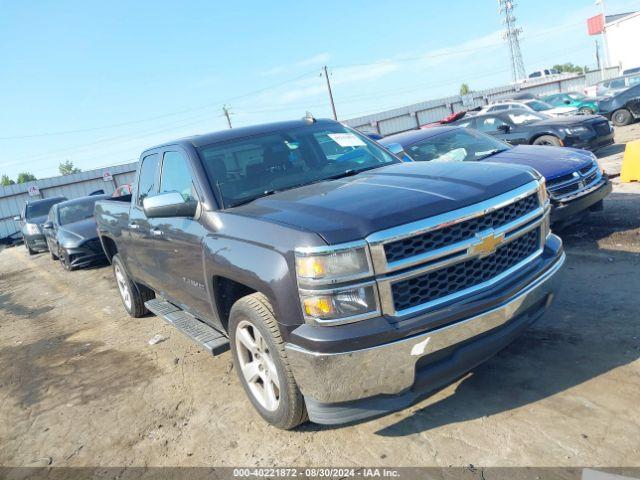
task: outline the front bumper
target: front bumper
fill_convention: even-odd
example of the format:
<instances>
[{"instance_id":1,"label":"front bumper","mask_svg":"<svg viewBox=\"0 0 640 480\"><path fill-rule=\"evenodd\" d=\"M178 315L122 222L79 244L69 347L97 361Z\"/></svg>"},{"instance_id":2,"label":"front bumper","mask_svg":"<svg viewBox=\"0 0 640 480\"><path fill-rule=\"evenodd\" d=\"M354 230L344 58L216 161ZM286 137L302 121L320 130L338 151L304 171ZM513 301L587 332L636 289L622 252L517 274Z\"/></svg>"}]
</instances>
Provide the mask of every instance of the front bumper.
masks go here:
<instances>
[{"instance_id":1,"label":"front bumper","mask_svg":"<svg viewBox=\"0 0 640 480\"><path fill-rule=\"evenodd\" d=\"M564 146L589 150L594 151L614 143L614 132L612 129L609 134L603 135L594 131L580 136L567 136L563 141Z\"/></svg>"},{"instance_id":2,"label":"front bumper","mask_svg":"<svg viewBox=\"0 0 640 480\"><path fill-rule=\"evenodd\" d=\"M557 287L556 274L564 262L564 253L559 248L554 258L547 262L543 272L524 288L496 307L452 324L397 341L359 350L329 353L311 351L289 343L285 347L296 380L305 398L310 419L317 423L333 424L353 421L406 407L421 396L453 380L481 363L509 344L518 334L543 314L553 297Z\"/></svg>"},{"instance_id":3,"label":"front bumper","mask_svg":"<svg viewBox=\"0 0 640 480\"><path fill-rule=\"evenodd\" d=\"M106 256L99 241L93 240L85 243L80 246L71 248L63 248L65 253L69 257L69 262L72 268L80 268L96 264L101 262L106 261Z\"/></svg>"},{"instance_id":4,"label":"front bumper","mask_svg":"<svg viewBox=\"0 0 640 480\"><path fill-rule=\"evenodd\" d=\"M26 243L32 250L41 251L48 251L48 245L45 236L42 234L28 234L23 236Z\"/></svg>"},{"instance_id":5,"label":"front bumper","mask_svg":"<svg viewBox=\"0 0 640 480\"><path fill-rule=\"evenodd\" d=\"M561 222L577 215L593 206L610 194L613 187L607 176L603 174L603 181L586 190L581 192L574 196L564 200L558 201L553 201L551 209L551 223Z\"/></svg>"}]
</instances>

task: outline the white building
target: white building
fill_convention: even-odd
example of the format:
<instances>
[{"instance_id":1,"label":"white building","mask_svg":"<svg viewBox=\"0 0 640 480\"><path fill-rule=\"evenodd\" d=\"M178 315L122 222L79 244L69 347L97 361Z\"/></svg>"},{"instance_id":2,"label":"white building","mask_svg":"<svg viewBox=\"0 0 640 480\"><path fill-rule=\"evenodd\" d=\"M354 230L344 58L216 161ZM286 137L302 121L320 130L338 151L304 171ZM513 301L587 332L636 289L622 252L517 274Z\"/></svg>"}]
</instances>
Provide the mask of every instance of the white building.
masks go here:
<instances>
[{"instance_id":1,"label":"white building","mask_svg":"<svg viewBox=\"0 0 640 480\"><path fill-rule=\"evenodd\" d=\"M609 62L612 67L617 66L622 70L624 70L636 67L640 67L640 12L636 12L623 15L617 15L607 16L607 22L605 26L609 56Z\"/></svg>"}]
</instances>

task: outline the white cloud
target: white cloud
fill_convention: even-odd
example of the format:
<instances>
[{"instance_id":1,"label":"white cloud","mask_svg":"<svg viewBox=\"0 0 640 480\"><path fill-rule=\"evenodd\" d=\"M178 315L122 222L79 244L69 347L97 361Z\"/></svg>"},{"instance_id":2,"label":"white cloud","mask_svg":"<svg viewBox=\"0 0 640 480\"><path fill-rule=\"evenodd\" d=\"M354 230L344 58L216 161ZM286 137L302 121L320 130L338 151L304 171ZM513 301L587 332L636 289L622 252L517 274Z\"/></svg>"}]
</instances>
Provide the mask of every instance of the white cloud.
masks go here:
<instances>
[{"instance_id":1,"label":"white cloud","mask_svg":"<svg viewBox=\"0 0 640 480\"><path fill-rule=\"evenodd\" d=\"M318 66L324 63L327 63L331 56L328 52L322 52L324 53L319 53L307 58L285 65L279 65L258 73L259 76L273 76L299 68L313 66L317 65Z\"/></svg>"}]
</instances>

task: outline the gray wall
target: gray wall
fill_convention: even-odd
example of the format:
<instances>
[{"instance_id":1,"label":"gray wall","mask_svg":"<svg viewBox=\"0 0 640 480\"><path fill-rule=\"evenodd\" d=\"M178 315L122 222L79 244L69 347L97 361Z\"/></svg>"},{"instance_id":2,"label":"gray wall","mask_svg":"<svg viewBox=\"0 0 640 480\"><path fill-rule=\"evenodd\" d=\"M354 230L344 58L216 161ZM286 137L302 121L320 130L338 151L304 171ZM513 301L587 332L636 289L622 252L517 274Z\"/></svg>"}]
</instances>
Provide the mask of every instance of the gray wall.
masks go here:
<instances>
[{"instance_id":1,"label":"gray wall","mask_svg":"<svg viewBox=\"0 0 640 480\"><path fill-rule=\"evenodd\" d=\"M552 80L544 79L533 79L521 84L502 86L475 92L467 96L465 105L461 96L454 96L441 98L343 121L348 125L364 132L388 135L417 128L422 125L439 120L455 112L484 105L503 96L517 92L543 95L561 92L576 91L581 92L585 87L594 85L602 79L602 73L598 70L584 75L564 74L556 77ZM616 66L608 69L604 72L604 78L611 78L617 76L619 70Z\"/></svg>"},{"instance_id":2,"label":"gray wall","mask_svg":"<svg viewBox=\"0 0 640 480\"><path fill-rule=\"evenodd\" d=\"M13 220L13 217L19 215L26 201L59 196L64 196L70 199L88 195L93 192L101 189L110 194L119 186L126 183L131 183L134 179L137 162L82 172L70 175L42 179L27 183L0 187L0 238L21 229L20 223ZM31 185L37 185L40 191L40 195L36 197L29 196L28 190ZM106 170L110 172L114 180L108 181L103 181L103 174Z\"/></svg>"}]
</instances>

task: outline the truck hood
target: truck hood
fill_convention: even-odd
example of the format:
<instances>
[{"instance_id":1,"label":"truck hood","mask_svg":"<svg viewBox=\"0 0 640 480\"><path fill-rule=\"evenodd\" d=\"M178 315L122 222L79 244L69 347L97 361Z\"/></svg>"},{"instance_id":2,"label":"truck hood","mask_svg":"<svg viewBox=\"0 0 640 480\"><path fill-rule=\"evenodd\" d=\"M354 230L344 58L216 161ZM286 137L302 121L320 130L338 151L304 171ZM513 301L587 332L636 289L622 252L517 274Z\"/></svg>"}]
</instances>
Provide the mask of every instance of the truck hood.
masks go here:
<instances>
[{"instance_id":1,"label":"truck hood","mask_svg":"<svg viewBox=\"0 0 640 480\"><path fill-rule=\"evenodd\" d=\"M486 159L487 162L516 165L525 165L534 168L548 180L572 173L591 164L592 160L590 154L587 152L576 149L561 147L522 145L504 151L494 155Z\"/></svg>"},{"instance_id":2,"label":"truck hood","mask_svg":"<svg viewBox=\"0 0 640 480\"><path fill-rule=\"evenodd\" d=\"M329 245L362 239L371 233L440 214L488 199L526 184L536 177L530 168L514 165L493 165L486 163L437 163L415 162L391 165L342 179L326 181L293 189L257 199L248 204L232 208L226 212L275 222L318 233Z\"/></svg>"}]
</instances>

